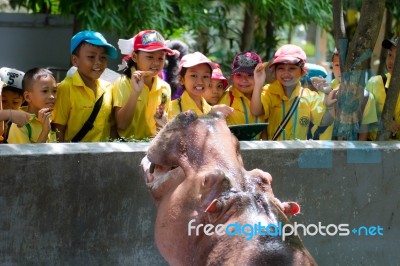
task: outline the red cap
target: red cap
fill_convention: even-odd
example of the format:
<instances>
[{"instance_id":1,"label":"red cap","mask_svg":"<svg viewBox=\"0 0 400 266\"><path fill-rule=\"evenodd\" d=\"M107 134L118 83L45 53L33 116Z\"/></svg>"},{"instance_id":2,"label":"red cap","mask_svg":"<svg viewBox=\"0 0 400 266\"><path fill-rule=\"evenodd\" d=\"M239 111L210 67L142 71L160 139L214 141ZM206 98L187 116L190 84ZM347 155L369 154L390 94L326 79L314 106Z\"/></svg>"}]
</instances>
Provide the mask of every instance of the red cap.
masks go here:
<instances>
[{"instance_id":1,"label":"red cap","mask_svg":"<svg viewBox=\"0 0 400 266\"><path fill-rule=\"evenodd\" d=\"M187 68L191 67L204 63L210 65L211 69L213 69L217 67L219 65L213 62L200 52L193 52L195 53L188 54L182 57L182 58L179 63L179 73L182 69L182 67Z\"/></svg>"},{"instance_id":2,"label":"red cap","mask_svg":"<svg viewBox=\"0 0 400 266\"><path fill-rule=\"evenodd\" d=\"M280 47L276 52L274 56L274 59L272 63L269 67L271 67L274 65L278 63L293 64L301 63L304 65L306 61L307 58L305 53L302 48L296 45L288 44Z\"/></svg>"},{"instance_id":3,"label":"red cap","mask_svg":"<svg viewBox=\"0 0 400 266\"><path fill-rule=\"evenodd\" d=\"M139 50L147 52L152 52L160 50L164 50L170 54L175 54L172 50L167 47L164 39L161 34L154 30L145 30L140 32L133 37L133 50L135 51Z\"/></svg>"}]
</instances>

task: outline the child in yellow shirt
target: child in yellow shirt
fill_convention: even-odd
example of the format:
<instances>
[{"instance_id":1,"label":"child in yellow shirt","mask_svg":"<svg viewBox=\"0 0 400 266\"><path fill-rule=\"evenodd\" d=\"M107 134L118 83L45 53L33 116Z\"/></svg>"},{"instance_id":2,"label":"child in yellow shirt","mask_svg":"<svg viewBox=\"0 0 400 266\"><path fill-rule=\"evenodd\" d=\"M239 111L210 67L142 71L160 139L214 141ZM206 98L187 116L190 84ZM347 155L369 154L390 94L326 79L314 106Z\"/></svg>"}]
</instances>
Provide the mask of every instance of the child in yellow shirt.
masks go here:
<instances>
[{"instance_id":1,"label":"child in yellow shirt","mask_svg":"<svg viewBox=\"0 0 400 266\"><path fill-rule=\"evenodd\" d=\"M55 132L51 131L51 114L55 104L57 87L56 81L51 71L43 68L33 68L25 73L22 83L22 85L24 92L24 98L28 104L27 111L31 116L31 121L22 127L18 127L15 123L11 125L10 131L8 139L8 143L20 144L27 143L38 143L55 142L56 140Z\"/></svg>"},{"instance_id":2,"label":"child in yellow shirt","mask_svg":"<svg viewBox=\"0 0 400 266\"><path fill-rule=\"evenodd\" d=\"M113 87L113 108L118 134L123 139L142 139L155 136L157 132L166 122L169 103L171 99L171 89L169 84L159 77L159 73L163 70L166 55L175 53L165 45L167 44L161 34L154 30L144 30L135 35L134 37L128 40L120 39L118 44L122 54L127 55L124 62L125 64L121 77L114 82Z\"/></svg>"},{"instance_id":3,"label":"child in yellow shirt","mask_svg":"<svg viewBox=\"0 0 400 266\"><path fill-rule=\"evenodd\" d=\"M254 74L255 67L262 62L260 56L254 52L242 52L235 55L232 65L232 69L231 76L233 85L229 87L220 100L219 103L232 107L234 110L232 114L227 117L227 123L230 125L246 124L261 123L265 122L263 115L254 116L250 111L250 103L255 85Z\"/></svg>"},{"instance_id":4,"label":"child in yellow shirt","mask_svg":"<svg viewBox=\"0 0 400 266\"><path fill-rule=\"evenodd\" d=\"M19 110L24 102L23 92L22 85L22 80L24 76L24 72L14 69L6 67L2 67L0 70L0 79L4 82L4 86L0 94L2 107L3 110ZM11 120L8 120L6 123L2 122L0 124L0 142L7 143L10 127L11 129Z\"/></svg>"},{"instance_id":5,"label":"child in yellow shirt","mask_svg":"<svg viewBox=\"0 0 400 266\"><path fill-rule=\"evenodd\" d=\"M269 67L274 68L276 80L262 88L266 75L264 71L257 71L258 66L256 67L255 76L256 83L251 102L251 112L255 115L264 115L268 119L267 140L306 140L310 122L316 125L323 125L321 121L329 121L328 125L333 122L333 118L328 109L333 111L333 105L338 99L333 99L336 91L332 91L325 99L325 103L318 93L310 90L301 86L300 78L307 73L304 67L306 60L306 54L299 46L288 44L280 47L275 53L273 62ZM325 119L327 115L331 119Z\"/></svg>"},{"instance_id":6,"label":"child in yellow shirt","mask_svg":"<svg viewBox=\"0 0 400 266\"><path fill-rule=\"evenodd\" d=\"M172 120L177 115L182 112L189 110L193 110L198 115L206 114L212 110L221 112L226 116L231 115L233 109L225 105L220 105L210 106L203 97L203 94L207 87L210 86L211 80L212 70L218 66L217 64L213 62L200 52L196 52L183 56L179 65L179 80L184 90L183 94L178 98L170 102L168 114L168 120Z\"/></svg>"},{"instance_id":7,"label":"child in yellow shirt","mask_svg":"<svg viewBox=\"0 0 400 266\"><path fill-rule=\"evenodd\" d=\"M71 76L65 78L58 86L57 93L58 95L54 111L53 126L56 131L58 142L90 142L109 141L111 136L112 116L112 104L113 104L111 83L100 79L100 77L107 67L108 63L108 56L112 58L116 58L118 53L115 47L108 43L101 33L92 31L81 31L72 37L70 49L72 63L78 70ZM94 121L89 120L92 114L97 114L92 116Z\"/></svg>"}]
</instances>

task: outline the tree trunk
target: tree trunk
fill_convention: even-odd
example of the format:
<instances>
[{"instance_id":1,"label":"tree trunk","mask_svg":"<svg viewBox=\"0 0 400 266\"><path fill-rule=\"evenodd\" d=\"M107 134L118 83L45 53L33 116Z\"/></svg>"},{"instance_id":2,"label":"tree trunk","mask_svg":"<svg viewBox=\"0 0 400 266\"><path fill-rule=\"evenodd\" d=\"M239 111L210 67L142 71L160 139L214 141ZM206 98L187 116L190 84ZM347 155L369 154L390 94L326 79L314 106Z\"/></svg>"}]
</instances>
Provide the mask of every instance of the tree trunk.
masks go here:
<instances>
[{"instance_id":1,"label":"tree trunk","mask_svg":"<svg viewBox=\"0 0 400 266\"><path fill-rule=\"evenodd\" d=\"M277 42L275 38L272 36L276 36L275 31L275 27L273 23L274 17L274 16L270 10L266 16L271 19L268 19L265 25L265 44L267 48L266 51L266 58L267 60L273 57L274 54L273 53L275 49L271 48L277 46Z\"/></svg>"},{"instance_id":2,"label":"tree trunk","mask_svg":"<svg viewBox=\"0 0 400 266\"><path fill-rule=\"evenodd\" d=\"M389 38L391 37L391 33L392 17L393 17L392 13L393 12L388 9L386 9L386 14L385 31L384 38ZM387 71L385 71L386 67L386 49L381 49L380 58L380 62L377 74L383 74Z\"/></svg>"},{"instance_id":3,"label":"tree trunk","mask_svg":"<svg viewBox=\"0 0 400 266\"><path fill-rule=\"evenodd\" d=\"M252 45L254 37L255 19L255 10L254 5L250 0L250 2L243 4L245 5L244 12L245 12L244 17L244 22L242 31L241 46L240 44L241 51L247 51L251 50Z\"/></svg>"},{"instance_id":4,"label":"tree trunk","mask_svg":"<svg viewBox=\"0 0 400 266\"><path fill-rule=\"evenodd\" d=\"M335 120L333 135L339 140L357 140L358 136L359 126L362 116L360 108L363 101L365 84L369 69L368 58L370 58L378 36L380 27L382 21L385 5L385 1L367 0L363 1L359 23L352 41L346 46L346 41L343 40L343 34L342 21L343 23L342 1L338 0L334 0L334 17L335 37L341 58L345 58L341 63L341 83L338 95L338 111Z\"/></svg>"},{"instance_id":5,"label":"tree trunk","mask_svg":"<svg viewBox=\"0 0 400 266\"><path fill-rule=\"evenodd\" d=\"M377 140L387 140L391 137L391 133L389 129L393 121L393 116L395 109L397 101L399 95L400 87L398 84L400 84L400 57L396 52L396 56L394 64L389 87L386 96L384 107L382 113L382 118L383 130L379 131L377 136Z\"/></svg>"}]
</instances>

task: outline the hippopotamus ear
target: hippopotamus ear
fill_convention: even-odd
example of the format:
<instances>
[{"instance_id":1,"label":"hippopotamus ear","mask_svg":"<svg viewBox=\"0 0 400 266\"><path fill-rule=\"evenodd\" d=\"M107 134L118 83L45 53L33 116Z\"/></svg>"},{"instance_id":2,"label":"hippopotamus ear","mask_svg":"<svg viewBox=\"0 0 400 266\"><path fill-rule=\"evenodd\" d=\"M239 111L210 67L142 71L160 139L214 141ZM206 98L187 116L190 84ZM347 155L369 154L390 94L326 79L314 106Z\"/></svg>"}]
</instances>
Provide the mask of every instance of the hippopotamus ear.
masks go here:
<instances>
[{"instance_id":1,"label":"hippopotamus ear","mask_svg":"<svg viewBox=\"0 0 400 266\"><path fill-rule=\"evenodd\" d=\"M281 206L282 211L287 215L295 215L299 213L300 213L300 205L298 203L294 202L282 202L280 208Z\"/></svg>"},{"instance_id":2,"label":"hippopotamus ear","mask_svg":"<svg viewBox=\"0 0 400 266\"><path fill-rule=\"evenodd\" d=\"M205 211L205 212L210 213L215 213L219 212L222 208L222 204L219 200L215 199L208 205L208 206Z\"/></svg>"}]
</instances>

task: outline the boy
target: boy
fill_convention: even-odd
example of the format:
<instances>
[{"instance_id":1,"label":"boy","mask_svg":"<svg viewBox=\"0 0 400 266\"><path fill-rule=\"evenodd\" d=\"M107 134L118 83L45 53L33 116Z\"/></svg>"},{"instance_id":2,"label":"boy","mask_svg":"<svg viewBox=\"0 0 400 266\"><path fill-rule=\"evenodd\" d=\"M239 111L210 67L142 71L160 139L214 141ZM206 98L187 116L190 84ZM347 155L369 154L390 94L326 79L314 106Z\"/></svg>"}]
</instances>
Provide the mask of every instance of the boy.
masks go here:
<instances>
[{"instance_id":1,"label":"boy","mask_svg":"<svg viewBox=\"0 0 400 266\"><path fill-rule=\"evenodd\" d=\"M108 141L110 137L112 102L111 83L98 79L107 67L107 57L116 58L117 54L116 48L107 42L105 38L100 33L91 31L82 31L73 36L70 49L71 55L71 59L73 66L77 67L77 71L71 76L66 78L58 85L57 92L58 96L53 114L53 124L59 142L76 142L80 141L85 142Z\"/></svg>"},{"instance_id":2,"label":"boy","mask_svg":"<svg viewBox=\"0 0 400 266\"><path fill-rule=\"evenodd\" d=\"M6 67L2 67L0 70L0 79L6 84L2 91L1 95L2 109L5 110L9 109L10 110L19 110L24 102L23 96L22 81L24 76L24 72L14 69ZM7 141L12 121L11 123L10 119L8 122L4 124L4 133L0 135L3 135L3 142L7 144Z\"/></svg>"},{"instance_id":3,"label":"boy","mask_svg":"<svg viewBox=\"0 0 400 266\"><path fill-rule=\"evenodd\" d=\"M387 72L385 75L379 75L371 77L368 81L366 85L366 89L374 95L376 104L376 110L378 118L379 124L381 124L382 115L383 109L386 99L386 92L389 87L393 70L394 62L396 55L398 42L398 38L391 39L387 39L383 40L382 44L382 48L387 50L386 64ZM399 140L400 138L400 134L397 133L400 128L400 97L398 97L397 102L395 107L394 118L390 129L392 133L392 138ZM376 140L378 128L377 127L374 131L369 133L368 138L371 140Z\"/></svg>"},{"instance_id":4,"label":"boy","mask_svg":"<svg viewBox=\"0 0 400 266\"><path fill-rule=\"evenodd\" d=\"M57 86L56 81L53 75L49 70L41 68L35 68L26 72L23 79L22 84L25 99L28 104L27 111L31 116L31 120L24 126L20 128L15 124L11 125L8 141L8 143L20 144L27 143L38 143L55 142L55 132L51 132L50 119L52 110L53 110L56 99L56 94Z\"/></svg>"}]
</instances>

